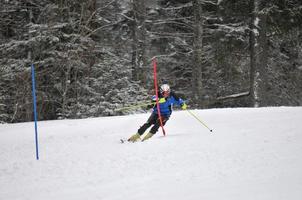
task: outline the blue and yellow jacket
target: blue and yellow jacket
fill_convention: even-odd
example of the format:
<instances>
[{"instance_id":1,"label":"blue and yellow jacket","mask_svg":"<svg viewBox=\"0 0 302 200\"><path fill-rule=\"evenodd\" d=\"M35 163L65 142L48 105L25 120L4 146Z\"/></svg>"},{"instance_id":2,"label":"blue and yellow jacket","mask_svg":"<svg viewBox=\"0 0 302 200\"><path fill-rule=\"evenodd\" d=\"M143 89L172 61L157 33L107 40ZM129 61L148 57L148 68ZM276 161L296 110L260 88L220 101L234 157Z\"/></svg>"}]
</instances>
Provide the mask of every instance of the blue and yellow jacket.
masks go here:
<instances>
[{"instance_id":1,"label":"blue and yellow jacket","mask_svg":"<svg viewBox=\"0 0 302 200\"><path fill-rule=\"evenodd\" d=\"M160 112L161 116L168 117L171 115L172 111L173 104L174 105L182 106L185 102L173 92L171 92L169 96L165 98L160 93L158 99L159 97ZM156 104L153 107L153 113L157 114L156 100L156 96L155 95L152 97L152 101Z\"/></svg>"}]
</instances>

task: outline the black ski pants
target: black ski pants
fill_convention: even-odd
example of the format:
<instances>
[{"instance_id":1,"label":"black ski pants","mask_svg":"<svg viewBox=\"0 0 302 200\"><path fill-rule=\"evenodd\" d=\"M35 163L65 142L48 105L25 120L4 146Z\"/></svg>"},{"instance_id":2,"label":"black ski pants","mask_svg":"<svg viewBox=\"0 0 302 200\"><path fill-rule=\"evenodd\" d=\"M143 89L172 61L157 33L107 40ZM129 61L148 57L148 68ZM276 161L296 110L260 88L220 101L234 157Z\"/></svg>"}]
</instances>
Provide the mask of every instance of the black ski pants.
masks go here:
<instances>
[{"instance_id":1,"label":"black ski pants","mask_svg":"<svg viewBox=\"0 0 302 200\"><path fill-rule=\"evenodd\" d=\"M138 129L138 133L139 135L143 135L146 130L153 125L153 126L150 131L150 133L155 134L158 130L160 126L160 121L158 117L158 114L154 113L153 112L145 124ZM169 116L161 116L163 125L164 126L169 119Z\"/></svg>"}]
</instances>

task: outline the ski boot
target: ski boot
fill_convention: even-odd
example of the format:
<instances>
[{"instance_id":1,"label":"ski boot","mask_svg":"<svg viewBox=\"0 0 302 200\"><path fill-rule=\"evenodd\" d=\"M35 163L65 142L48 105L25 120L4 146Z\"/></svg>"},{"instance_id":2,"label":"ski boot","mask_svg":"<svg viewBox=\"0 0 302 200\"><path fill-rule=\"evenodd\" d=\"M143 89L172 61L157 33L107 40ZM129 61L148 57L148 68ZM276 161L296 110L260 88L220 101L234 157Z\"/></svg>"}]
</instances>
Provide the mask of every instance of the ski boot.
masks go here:
<instances>
[{"instance_id":1,"label":"ski boot","mask_svg":"<svg viewBox=\"0 0 302 200\"><path fill-rule=\"evenodd\" d=\"M153 134L149 132L150 133L146 133L148 134L142 139L142 142L152 137L154 134Z\"/></svg>"},{"instance_id":2,"label":"ski boot","mask_svg":"<svg viewBox=\"0 0 302 200\"><path fill-rule=\"evenodd\" d=\"M136 141L140 140L140 135L137 133L133 135L128 139L128 142L138 142Z\"/></svg>"}]
</instances>

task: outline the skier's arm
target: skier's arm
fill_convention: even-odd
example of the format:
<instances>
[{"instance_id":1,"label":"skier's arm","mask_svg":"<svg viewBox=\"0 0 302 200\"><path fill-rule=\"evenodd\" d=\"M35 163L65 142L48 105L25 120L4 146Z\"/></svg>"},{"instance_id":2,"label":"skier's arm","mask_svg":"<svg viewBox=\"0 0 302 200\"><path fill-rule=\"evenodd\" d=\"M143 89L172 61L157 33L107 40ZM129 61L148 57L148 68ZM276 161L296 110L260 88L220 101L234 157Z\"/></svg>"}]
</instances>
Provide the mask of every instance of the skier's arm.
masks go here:
<instances>
[{"instance_id":1,"label":"skier's arm","mask_svg":"<svg viewBox=\"0 0 302 200\"><path fill-rule=\"evenodd\" d=\"M161 105L161 103L165 103L166 101L166 99L160 94L158 97L158 101ZM152 98L152 101L155 105L156 103L156 98L155 94Z\"/></svg>"},{"instance_id":2,"label":"skier's arm","mask_svg":"<svg viewBox=\"0 0 302 200\"><path fill-rule=\"evenodd\" d=\"M148 108L153 108L156 104L156 96L154 96L156 95L152 96L152 99L149 106L146 107ZM164 103L165 102L165 98L163 98L159 96L159 101L158 99L159 103Z\"/></svg>"},{"instance_id":3,"label":"skier's arm","mask_svg":"<svg viewBox=\"0 0 302 200\"><path fill-rule=\"evenodd\" d=\"M152 96L152 98L149 105L146 107L149 109L154 107L156 103L156 96Z\"/></svg>"},{"instance_id":4,"label":"skier's arm","mask_svg":"<svg viewBox=\"0 0 302 200\"><path fill-rule=\"evenodd\" d=\"M184 100L181 99L178 95L173 92L171 92L171 97L172 95L175 100L175 103L180 106L183 110L187 109L187 106Z\"/></svg>"}]
</instances>

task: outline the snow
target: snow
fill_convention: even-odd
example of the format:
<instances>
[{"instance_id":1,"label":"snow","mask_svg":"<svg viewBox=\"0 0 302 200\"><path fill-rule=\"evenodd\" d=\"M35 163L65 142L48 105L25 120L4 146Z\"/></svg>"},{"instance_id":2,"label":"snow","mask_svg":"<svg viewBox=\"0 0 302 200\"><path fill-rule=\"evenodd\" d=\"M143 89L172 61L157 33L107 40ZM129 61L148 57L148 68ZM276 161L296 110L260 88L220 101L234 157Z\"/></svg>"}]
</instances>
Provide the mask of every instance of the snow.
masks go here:
<instances>
[{"instance_id":1,"label":"snow","mask_svg":"<svg viewBox=\"0 0 302 200\"><path fill-rule=\"evenodd\" d=\"M0 125L0 199L11 200L51 200L55 199L70 200L101 200L105 199L116 200L123 200L127 199L136 200L165 200L169 199L178 200L219 200L223 199L240 200L298 200L302 199L302 107L277 107L273 108L240 108L197 110L191 110L213 130L213 134L186 111L175 111L166 126L167 137L163 137L161 132L146 142L120 144L118 139L130 137L147 118L150 114L141 114L125 116L96 118L77 120L44 121L38 123L39 134L40 160L35 160L34 123L4 124Z\"/></svg>"},{"instance_id":2,"label":"snow","mask_svg":"<svg viewBox=\"0 0 302 200\"><path fill-rule=\"evenodd\" d=\"M257 16L254 21L254 26L256 26L252 29L253 31L255 36L259 36L259 30L258 32L259 26L259 24L260 20Z\"/></svg>"}]
</instances>

